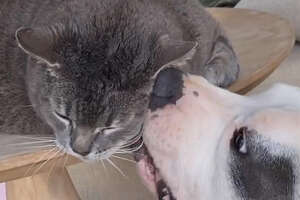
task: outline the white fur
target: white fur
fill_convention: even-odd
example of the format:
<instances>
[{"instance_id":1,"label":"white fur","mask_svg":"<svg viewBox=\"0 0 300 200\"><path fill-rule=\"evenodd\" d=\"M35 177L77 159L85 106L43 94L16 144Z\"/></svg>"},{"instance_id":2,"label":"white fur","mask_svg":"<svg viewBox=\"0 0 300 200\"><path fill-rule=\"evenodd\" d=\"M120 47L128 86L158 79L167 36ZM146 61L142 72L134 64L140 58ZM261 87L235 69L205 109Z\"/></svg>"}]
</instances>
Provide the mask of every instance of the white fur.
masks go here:
<instances>
[{"instance_id":1,"label":"white fur","mask_svg":"<svg viewBox=\"0 0 300 200\"><path fill-rule=\"evenodd\" d=\"M261 141L266 146L271 154L288 156L293 153L300 154L300 89L295 87L279 84L265 92L254 96L247 97L238 95L216 87L208 83L205 79L195 76L187 76L184 80L184 96L177 101L175 105L168 105L163 108L149 113L145 127L144 136L145 143L154 159L155 164L159 169L162 176L165 180L178 200L196 199L201 200L213 200L217 199L228 200L235 200L240 199L235 196L232 184L228 176L228 170L229 143L235 129L245 126L255 130L267 140L272 142ZM285 147L287 148L278 148L278 144ZM150 118L154 115L158 115L158 117ZM196 91L198 96L192 94ZM298 189L298 178L296 184Z\"/></svg>"}]
</instances>

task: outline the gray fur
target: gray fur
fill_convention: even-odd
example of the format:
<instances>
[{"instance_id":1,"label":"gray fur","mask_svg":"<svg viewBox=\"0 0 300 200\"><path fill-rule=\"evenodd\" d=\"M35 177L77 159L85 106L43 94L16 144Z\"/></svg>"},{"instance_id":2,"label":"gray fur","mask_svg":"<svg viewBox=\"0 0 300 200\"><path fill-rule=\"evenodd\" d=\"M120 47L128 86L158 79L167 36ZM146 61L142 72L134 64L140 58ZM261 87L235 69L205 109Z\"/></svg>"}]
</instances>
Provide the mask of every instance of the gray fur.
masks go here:
<instances>
[{"instance_id":1,"label":"gray fur","mask_svg":"<svg viewBox=\"0 0 300 200\"><path fill-rule=\"evenodd\" d=\"M84 155L89 159L93 159L114 153L119 147L129 151L127 145L136 140L142 125L153 82L152 78L159 69L169 63L176 66L186 72L202 75L214 84L225 87L232 83L237 77L239 70L236 57L229 42L218 24L202 7L197 0L100 0L25 0L1 0L0 17L0 133L14 135L51 135L54 131L59 145L69 151Z\"/></svg>"}]
</instances>

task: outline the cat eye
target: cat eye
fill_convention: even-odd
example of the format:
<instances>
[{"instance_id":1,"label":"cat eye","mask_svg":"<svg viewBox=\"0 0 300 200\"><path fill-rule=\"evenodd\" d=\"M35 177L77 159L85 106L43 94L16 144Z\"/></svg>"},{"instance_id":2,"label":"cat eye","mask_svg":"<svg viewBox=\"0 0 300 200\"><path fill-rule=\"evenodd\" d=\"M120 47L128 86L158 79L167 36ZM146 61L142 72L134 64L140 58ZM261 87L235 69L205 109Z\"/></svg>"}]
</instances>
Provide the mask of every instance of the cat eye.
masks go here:
<instances>
[{"instance_id":1,"label":"cat eye","mask_svg":"<svg viewBox=\"0 0 300 200\"><path fill-rule=\"evenodd\" d=\"M114 127L106 127L104 128L97 128L96 130L97 134L102 134L107 135L113 132L118 128Z\"/></svg>"},{"instance_id":2,"label":"cat eye","mask_svg":"<svg viewBox=\"0 0 300 200\"><path fill-rule=\"evenodd\" d=\"M236 151L237 151L242 154L247 154L247 146L246 135L247 129L246 127L242 127L242 128L235 130L234 133L233 137L231 143L232 141L232 144Z\"/></svg>"},{"instance_id":3,"label":"cat eye","mask_svg":"<svg viewBox=\"0 0 300 200\"><path fill-rule=\"evenodd\" d=\"M102 130L102 131L109 130L117 129L114 127L108 127L103 129Z\"/></svg>"},{"instance_id":4,"label":"cat eye","mask_svg":"<svg viewBox=\"0 0 300 200\"><path fill-rule=\"evenodd\" d=\"M55 112L54 111L55 115L63 121L68 121L66 122L71 123L70 117L69 119L67 116L61 114L56 111Z\"/></svg>"}]
</instances>

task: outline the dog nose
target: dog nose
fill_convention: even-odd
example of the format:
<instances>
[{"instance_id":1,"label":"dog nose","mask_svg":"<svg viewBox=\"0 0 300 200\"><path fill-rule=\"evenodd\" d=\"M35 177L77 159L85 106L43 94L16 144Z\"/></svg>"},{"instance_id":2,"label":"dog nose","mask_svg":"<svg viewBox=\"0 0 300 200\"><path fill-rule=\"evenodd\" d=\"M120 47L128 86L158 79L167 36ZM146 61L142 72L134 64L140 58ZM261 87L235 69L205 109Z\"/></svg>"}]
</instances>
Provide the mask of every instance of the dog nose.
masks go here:
<instances>
[{"instance_id":1,"label":"dog nose","mask_svg":"<svg viewBox=\"0 0 300 200\"><path fill-rule=\"evenodd\" d=\"M77 127L73 132L71 136L71 147L74 152L83 156L84 156L88 155L91 151L94 139L95 139L96 135L91 131L86 128L81 128Z\"/></svg>"},{"instance_id":2,"label":"dog nose","mask_svg":"<svg viewBox=\"0 0 300 200\"><path fill-rule=\"evenodd\" d=\"M184 73L181 71L175 68L167 67L169 68L164 69L160 71L156 78L152 92L150 98L150 102L149 107L151 111L154 111L159 108L162 108L168 104L176 104L176 101L182 97L183 83L183 77Z\"/></svg>"}]
</instances>

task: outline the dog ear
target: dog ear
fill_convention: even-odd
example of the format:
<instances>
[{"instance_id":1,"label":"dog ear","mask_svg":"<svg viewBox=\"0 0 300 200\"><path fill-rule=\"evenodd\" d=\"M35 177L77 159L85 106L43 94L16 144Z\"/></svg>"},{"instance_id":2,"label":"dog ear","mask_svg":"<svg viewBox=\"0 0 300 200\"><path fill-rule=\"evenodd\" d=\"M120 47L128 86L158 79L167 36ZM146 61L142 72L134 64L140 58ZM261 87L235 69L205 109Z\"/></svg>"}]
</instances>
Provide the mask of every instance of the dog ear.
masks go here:
<instances>
[{"instance_id":1,"label":"dog ear","mask_svg":"<svg viewBox=\"0 0 300 200\"><path fill-rule=\"evenodd\" d=\"M54 52L53 49L55 38L56 37L54 32L47 28L24 28L22 27L17 30L15 35L16 37L17 42L20 48L26 53L36 58L45 62L50 65L55 65L57 62L57 57Z\"/></svg>"},{"instance_id":2,"label":"dog ear","mask_svg":"<svg viewBox=\"0 0 300 200\"><path fill-rule=\"evenodd\" d=\"M158 59L158 66L160 66L160 70L156 73L156 75L159 71L167 66L172 65L173 67L180 68L180 66L185 65L187 61L192 59L196 51L196 48L198 44L197 42L190 41L172 40L168 35L164 35L159 38L158 42L160 50L159 52Z\"/></svg>"},{"instance_id":3,"label":"dog ear","mask_svg":"<svg viewBox=\"0 0 300 200\"><path fill-rule=\"evenodd\" d=\"M183 96L183 81L184 73L181 71L175 68L169 67L166 68L161 70L156 77L152 92L150 96L150 101L149 108L152 112L159 108L163 108L165 106L169 104L175 104L177 103L175 102Z\"/></svg>"}]
</instances>

